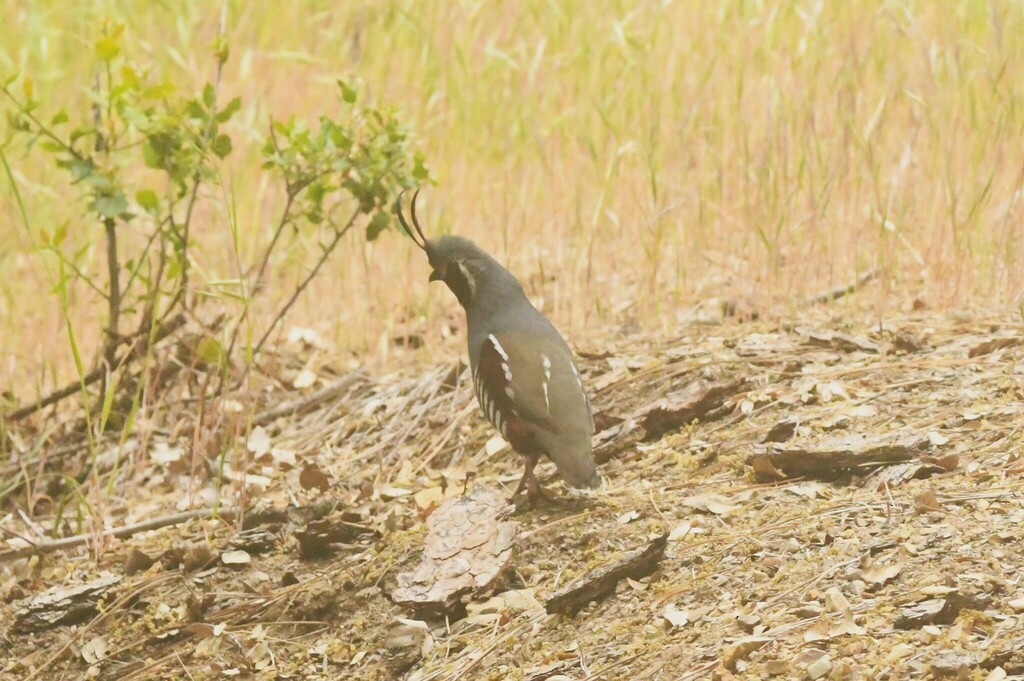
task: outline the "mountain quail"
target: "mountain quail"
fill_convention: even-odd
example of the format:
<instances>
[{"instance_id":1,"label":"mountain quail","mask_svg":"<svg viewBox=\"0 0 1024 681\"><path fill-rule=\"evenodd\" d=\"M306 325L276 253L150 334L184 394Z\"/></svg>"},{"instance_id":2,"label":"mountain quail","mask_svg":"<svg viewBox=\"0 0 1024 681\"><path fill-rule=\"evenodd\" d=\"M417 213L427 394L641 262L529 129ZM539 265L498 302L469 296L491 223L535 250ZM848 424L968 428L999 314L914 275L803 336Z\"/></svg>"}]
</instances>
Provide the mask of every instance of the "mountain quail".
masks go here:
<instances>
[{"instance_id":1,"label":"mountain quail","mask_svg":"<svg viewBox=\"0 0 1024 681\"><path fill-rule=\"evenodd\" d=\"M512 498L525 489L531 499L543 494L532 469L543 454L555 463L564 481L572 487L596 488L601 482L593 459L591 439L594 427L590 405L570 348L554 326L530 303L517 279L497 261L472 242L462 237L445 235L433 241L426 238L416 218L416 193L412 200L411 216L419 241L413 233L401 211L401 195L396 202L395 213L406 232L427 255L432 271L429 281L443 281L455 295L466 313L468 332L468 351L477 400L487 418L525 461L525 472Z\"/></svg>"}]
</instances>

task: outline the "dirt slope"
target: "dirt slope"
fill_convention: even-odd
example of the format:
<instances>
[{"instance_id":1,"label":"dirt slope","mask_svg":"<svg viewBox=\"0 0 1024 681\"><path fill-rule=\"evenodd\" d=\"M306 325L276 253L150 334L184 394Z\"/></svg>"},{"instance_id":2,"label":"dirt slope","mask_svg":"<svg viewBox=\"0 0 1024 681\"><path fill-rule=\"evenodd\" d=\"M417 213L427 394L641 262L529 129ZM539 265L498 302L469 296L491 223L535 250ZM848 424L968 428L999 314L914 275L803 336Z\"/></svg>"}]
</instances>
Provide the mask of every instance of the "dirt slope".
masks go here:
<instances>
[{"instance_id":1,"label":"dirt slope","mask_svg":"<svg viewBox=\"0 0 1024 681\"><path fill-rule=\"evenodd\" d=\"M92 555L82 547L0 563L0 678L150 678L439 679L581 679L812 678L867 679L1024 677L1024 348L1020 321L910 317L870 326L810 319L795 327L749 324L688 330L672 337L632 337L585 349L581 362L597 410L604 490L512 512L520 527L508 568L493 586L444 618L426 619L391 600L399 575L418 566L431 508L470 489L512 491L519 463L479 416L462 367L444 366L377 377L356 374L315 385L303 394L269 394L264 408L289 407L241 440L251 453L247 471L210 468L189 476L189 454L161 429L138 446L130 493L106 514L110 529L176 513L191 494L195 508L214 502L218 482L247 492L247 512L227 502L221 519L200 518L120 539L91 540ZM549 595L666 533L669 542L655 573L618 581L613 593L570 616L545 612ZM27 529L14 512L0 524L21 536ZM307 393L332 383L313 400Z\"/></svg>"}]
</instances>

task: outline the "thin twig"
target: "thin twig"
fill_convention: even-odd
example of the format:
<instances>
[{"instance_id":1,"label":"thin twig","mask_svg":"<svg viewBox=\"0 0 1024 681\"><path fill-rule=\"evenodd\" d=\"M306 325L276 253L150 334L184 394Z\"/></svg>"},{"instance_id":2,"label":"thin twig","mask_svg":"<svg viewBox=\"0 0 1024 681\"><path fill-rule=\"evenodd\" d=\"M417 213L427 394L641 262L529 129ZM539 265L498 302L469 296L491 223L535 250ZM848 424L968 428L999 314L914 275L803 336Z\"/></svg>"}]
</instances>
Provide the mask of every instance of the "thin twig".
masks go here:
<instances>
[{"instance_id":1,"label":"thin twig","mask_svg":"<svg viewBox=\"0 0 1024 681\"><path fill-rule=\"evenodd\" d=\"M234 510L203 508L150 519L122 527L105 529L100 533L101 537L125 538L138 533L178 525L202 517L233 518ZM87 544L95 535L91 533L71 536L11 550L0 552L0 564L28 556L46 554Z\"/></svg>"},{"instance_id":2,"label":"thin twig","mask_svg":"<svg viewBox=\"0 0 1024 681\"><path fill-rule=\"evenodd\" d=\"M227 1L222 4L218 33L218 44L217 65L214 79L212 100L210 106L210 114L203 137L204 148L210 144L214 129L214 124L217 114L217 107L226 53L220 52L225 38L227 13ZM181 283L179 289L180 299L186 308L188 308L189 263L188 252L190 241L190 229L193 212L199 187L201 182L198 170L194 176L192 190L183 224L182 238L181 273ZM179 295L175 295L177 301Z\"/></svg>"},{"instance_id":3,"label":"thin twig","mask_svg":"<svg viewBox=\"0 0 1024 681\"><path fill-rule=\"evenodd\" d=\"M272 253L291 218L291 209L297 195L289 190L287 194L286 202L282 214L270 243L264 251L261 264L257 272L252 288L246 292L247 297L254 295L260 288ZM244 307L241 317L235 325L225 356L230 360L237 342L241 328L248 318L249 312L249 304ZM218 394L223 389L224 379L223 374L217 390Z\"/></svg>"},{"instance_id":4,"label":"thin twig","mask_svg":"<svg viewBox=\"0 0 1024 681\"><path fill-rule=\"evenodd\" d=\"M279 417L295 415L321 403L332 399L340 394L358 380L365 378L366 374L361 370L355 370L344 375L327 385L310 394L297 399L286 401L255 415L253 421L254 425L263 425Z\"/></svg>"},{"instance_id":5,"label":"thin twig","mask_svg":"<svg viewBox=\"0 0 1024 681\"><path fill-rule=\"evenodd\" d=\"M881 270L879 267L874 267L861 274L854 280L844 285L824 291L813 296L808 299L808 305L821 304L837 300L853 293L859 288L873 280L880 274Z\"/></svg>"},{"instance_id":6,"label":"thin twig","mask_svg":"<svg viewBox=\"0 0 1024 681\"><path fill-rule=\"evenodd\" d=\"M104 227L108 276L108 290L107 297L108 315L102 357L106 365L107 372L113 371L117 365L117 350L120 344L120 335L119 330L122 301L120 282L120 268L117 249L117 231L114 216L104 216L102 222ZM94 148L96 152L109 158L109 144L114 140L108 140L101 132L104 121L102 108L99 101L100 77L97 73L94 85L96 97L93 107L93 118L97 133ZM107 120L108 124L111 108L110 100L112 83L109 62L107 62Z\"/></svg>"},{"instance_id":7,"label":"thin twig","mask_svg":"<svg viewBox=\"0 0 1024 681\"><path fill-rule=\"evenodd\" d=\"M166 217L156 226L156 228L149 236L144 247L136 261L135 265L132 269L128 278L122 290L122 296L126 296L142 270L142 263L146 260L152 245L156 240L164 226L169 221Z\"/></svg>"},{"instance_id":8,"label":"thin twig","mask_svg":"<svg viewBox=\"0 0 1024 681\"><path fill-rule=\"evenodd\" d=\"M77 160L82 160L83 156L68 143L58 136L35 116L31 112L28 107L17 99L5 85L0 89L13 103L20 113L30 120L35 125L38 132L60 147L65 152L69 154Z\"/></svg>"},{"instance_id":9,"label":"thin twig","mask_svg":"<svg viewBox=\"0 0 1024 681\"><path fill-rule=\"evenodd\" d=\"M360 210L357 208L343 227L336 230L333 239L323 251L318 261L314 267L294 291L285 304L279 311L263 335L253 349L253 356L259 353L273 331L285 316L301 294L318 273L344 235L349 231L360 214Z\"/></svg>"},{"instance_id":10,"label":"thin twig","mask_svg":"<svg viewBox=\"0 0 1024 681\"><path fill-rule=\"evenodd\" d=\"M109 370L113 370L117 365L117 350L120 344L119 324L121 309L120 271L117 250L117 237L115 220L109 217L104 219L104 224L106 239L107 260L109 281L107 300L108 300L108 319L104 355L104 359Z\"/></svg>"},{"instance_id":11,"label":"thin twig","mask_svg":"<svg viewBox=\"0 0 1024 681\"><path fill-rule=\"evenodd\" d=\"M82 379L74 381L40 399L33 403L15 410L6 416L7 420L14 421L20 420L42 409L52 405L78 392L83 388L93 384L106 375L106 367L99 367L88 374ZM141 348L143 352L150 346L159 342L179 329L186 323L187 319L184 313L180 313L159 327L153 337L152 343L143 339ZM129 348L112 366L117 366L121 363L128 360L133 353L133 349Z\"/></svg>"}]
</instances>

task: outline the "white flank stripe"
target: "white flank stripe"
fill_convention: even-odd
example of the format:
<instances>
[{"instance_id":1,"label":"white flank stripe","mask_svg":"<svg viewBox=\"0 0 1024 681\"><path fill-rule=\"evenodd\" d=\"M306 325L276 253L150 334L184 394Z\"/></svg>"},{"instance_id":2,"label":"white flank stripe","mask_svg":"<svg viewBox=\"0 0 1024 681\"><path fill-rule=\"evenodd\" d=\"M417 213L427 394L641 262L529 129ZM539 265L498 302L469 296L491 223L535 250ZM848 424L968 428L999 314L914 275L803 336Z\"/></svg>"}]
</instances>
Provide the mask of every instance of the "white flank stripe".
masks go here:
<instances>
[{"instance_id":1,"label":"white flank stripe","mask_svg":"<svg viewBox=\"0 0 1024 681\"><path fill-rule=\"evenodd\" d=\"M550 415L550 408L548 384L551 378L551 360L545 355L541 355L544 372L544 380L542 384L546 408L547 411Z\"/></svg>"},{"instance_id":2,"label":"white flank stripe","mask_svg":"<svg viewBox=\"0 0 1024 681\"><path fill-rule=\"evenodd\" d=\"M577 383L581 390L583 390L583 386L582 382L581 377L575 364L570 364Z\"/></svg>"},{"instance_id":3,"label":"white flank stripe","mask_svg":"<svg viewBox=\"0 0 1024 681\"><path fill-rule=\"evenodd\" d=\"M491 342L499 354L506 362L509 360L509 356L496 338L493 334L489 334L488 338Z\"/></svg>"}]
</instances>

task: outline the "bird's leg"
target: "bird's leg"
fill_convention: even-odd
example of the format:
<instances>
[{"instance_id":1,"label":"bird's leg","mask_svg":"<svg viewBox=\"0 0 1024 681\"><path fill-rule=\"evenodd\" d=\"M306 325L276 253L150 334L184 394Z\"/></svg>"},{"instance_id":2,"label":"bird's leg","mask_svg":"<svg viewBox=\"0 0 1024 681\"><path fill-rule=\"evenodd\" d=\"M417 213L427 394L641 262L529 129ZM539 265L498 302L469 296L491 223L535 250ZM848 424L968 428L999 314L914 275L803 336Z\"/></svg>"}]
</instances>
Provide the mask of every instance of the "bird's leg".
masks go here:
<instances>
[{"instance_id":1,"label":"bird's leg","mask_svg":"<svg viewBox=\"0 0 1024 681\"><path fill-rule=\"evenodd\" d=\"M509 502L513 502L519 495L527 484L527 475L525 472L515 490L508 500ZM527 470L530 470L528 466Z\"/></svg>"},{"instance_id":2,"label":"bird's leg","mask_svg":"<svg viewBox=\"0 0 1024 681\"><path fill-rule=\"evenodd\" d=\"M537 454L523 455L524 461L524 473L516 489L509 499L510 503L526 488L528 500L532 502L539 498L543 499L551 502L551 498L542 488L534 473L534 468L539 458Z\"/></svg>"}]
</instances>

